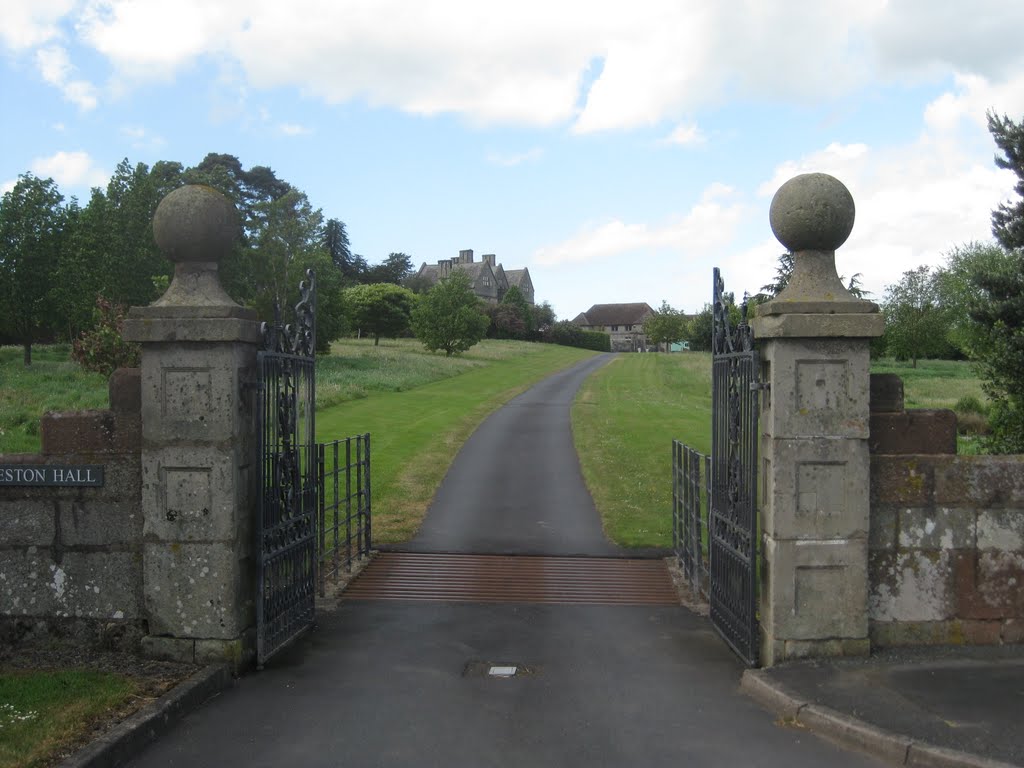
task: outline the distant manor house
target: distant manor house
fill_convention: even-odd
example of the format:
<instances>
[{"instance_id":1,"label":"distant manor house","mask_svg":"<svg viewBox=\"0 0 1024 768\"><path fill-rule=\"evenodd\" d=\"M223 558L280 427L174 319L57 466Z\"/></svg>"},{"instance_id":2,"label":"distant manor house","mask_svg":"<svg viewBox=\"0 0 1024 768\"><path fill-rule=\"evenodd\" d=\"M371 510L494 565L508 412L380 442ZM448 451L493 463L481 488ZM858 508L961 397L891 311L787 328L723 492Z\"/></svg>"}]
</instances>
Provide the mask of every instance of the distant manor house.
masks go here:
<instances>
[{"instance_id":1,"label":"distant manor house","mask_svg":"<svg viewBox=\"0 0 1024 768\"><path fill-rule=\"evenodd\" d=\"M604 304L595 304L587 311L576 316L572 322L586 330L607 332L610 336L612 351L647 351L647 340L644 330L644 322L656 312L645 302L640 303Z\"/></svg>"},{"instance_id":2,"label":"distant manor house","mask_svg":"<svg viewBox=\"0 0 1024 768\"><path fill-rule=\"evenodd\" d=\"M440 259L436 265L422 264L416 276L420 280L433 284L450 276L453 270L461 270L468 275L472 289L478 297L491 302L500 302L511 287L517 287L530 305L535 303L534 287L527 269L505 270L501 264L496 263L496 256L492 254L483 254L480 262L475 262L473 249L459 251L459 257L452 259Z\"/></svg>"}]
</instances>

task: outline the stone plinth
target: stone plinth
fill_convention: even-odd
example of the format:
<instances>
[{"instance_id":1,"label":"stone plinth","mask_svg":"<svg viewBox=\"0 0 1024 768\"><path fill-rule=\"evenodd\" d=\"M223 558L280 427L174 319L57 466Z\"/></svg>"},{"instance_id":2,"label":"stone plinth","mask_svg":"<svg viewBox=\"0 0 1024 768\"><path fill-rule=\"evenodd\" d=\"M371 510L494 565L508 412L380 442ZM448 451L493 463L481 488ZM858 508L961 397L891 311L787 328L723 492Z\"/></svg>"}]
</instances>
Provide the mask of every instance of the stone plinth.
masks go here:
<instances>
[{"instance_id":1,"label":"stone plinth","mask_svg":"<svg viewBox=\"0 0 1024 768\"><path fill-rule=\"evenodd\" d=\"M835 250L847 239L854 222L854 201L840 181L824 174L806 174L786 182L772 201L771 225L781 243L794 253L795 267L788 286L775 299L760 306L751 326L762 350L763 378L770 385L761 418L763 573L761 590L762 662L768 665L795 658L869 653L868 631L869 435L869 339L882 333L883 323L878 307L849 293L835 271Z\"/></svg>"},{"instance_id":2,"label":"stone plinth","mask_svg":"<svg viewBox=\"0 0 1024 768\"><path fill-rule=\"evenodd\" d=\"M228 200L209 187L189 186L174 191L161 202L154 218L154 236L165 255L175 263L175 276L164 296L147 308L133 307L125 324L124 337L142 344L141 380L143 552L144 604L150 630L143 647L152 655L200 662L227 661L239 667L252 653L255 578L252 523L255 435L245 383L254 379L259 328L254 312L236 305L221 288L217 273L219 257L228 251L238 230L237 215Z\"/></svg>"}]
</instances>

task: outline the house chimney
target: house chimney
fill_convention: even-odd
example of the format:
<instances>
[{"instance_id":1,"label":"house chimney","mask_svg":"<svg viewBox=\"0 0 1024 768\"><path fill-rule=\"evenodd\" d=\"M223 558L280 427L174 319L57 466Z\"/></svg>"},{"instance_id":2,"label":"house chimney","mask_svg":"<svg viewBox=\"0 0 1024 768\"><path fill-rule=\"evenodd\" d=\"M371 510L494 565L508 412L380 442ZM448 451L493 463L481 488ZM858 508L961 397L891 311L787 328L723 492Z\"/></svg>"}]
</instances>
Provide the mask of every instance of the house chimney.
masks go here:
<instances>
[{"instance_id":1,"label":"house chimney","mask_svg":"<svg viewBox=\"0 0 1024 768\"><path fill-rule=\"evenodd\" d=\"M474 262L474 254L472 249L468 249L466 250L460 250L458 263L467 264Z\"/></svg>"},{"instance_id":2,"label":"house chimney","mask_svg":"<svg viewBox=\"0 0 1024 768\"><path fill-rule=\"evenodd\" d=\"M493 268L496 264L496 254L484 254L482 257L483 261L488 264Z\"/></svg>"},{"instance_id":3,"label":"house chimney","mask_svg":"<svg viewBox=\"0 0 1024 768\"><path fill-rule=\"evenodd\" d=\"M439 274L440 279L445 279L449 277L451 273L452 261L451 259L442 259L438 260Z\"/></svg>"}]
</instances>

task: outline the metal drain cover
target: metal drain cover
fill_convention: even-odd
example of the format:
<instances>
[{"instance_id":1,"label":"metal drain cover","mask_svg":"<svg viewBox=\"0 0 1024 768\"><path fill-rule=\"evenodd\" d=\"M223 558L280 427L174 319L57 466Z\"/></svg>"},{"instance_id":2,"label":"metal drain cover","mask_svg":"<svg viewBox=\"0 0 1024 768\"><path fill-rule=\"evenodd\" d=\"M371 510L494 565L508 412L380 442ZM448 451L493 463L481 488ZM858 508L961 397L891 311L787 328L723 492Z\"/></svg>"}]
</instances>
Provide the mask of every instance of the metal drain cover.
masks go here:
<instances>
[{"instance_id":1,"label":"metal drain cover","mask_svg":"<svg viewBox=\"0 0 1024 768\"><path fill-rule=\"evenodd\" d=\"M531 676L537 674L537 668L507 661L495 662L476 660L471 660L466 663L463 672L463 677L480 677L494 679L505 679L517 677Z\"/></svg>"}]
</instances>

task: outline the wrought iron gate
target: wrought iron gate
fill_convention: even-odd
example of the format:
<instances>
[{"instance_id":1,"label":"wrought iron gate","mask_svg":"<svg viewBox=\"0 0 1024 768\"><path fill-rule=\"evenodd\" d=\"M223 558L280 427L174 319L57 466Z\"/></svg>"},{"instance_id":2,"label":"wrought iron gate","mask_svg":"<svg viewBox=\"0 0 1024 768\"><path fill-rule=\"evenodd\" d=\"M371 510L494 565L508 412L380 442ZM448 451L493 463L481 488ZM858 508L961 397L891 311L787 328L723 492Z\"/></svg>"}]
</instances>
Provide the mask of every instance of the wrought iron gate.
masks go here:
<instances>
[{"instance_id":1,"label":"wrought iron gate","mask_svg":"<svg viewBox=\"0 0 1024 768\"><path fill-rule=\"evenodd\" d=\"M313 623L316 592L318 453L315 437L315 319L316 287L313 273L309 270L300 286L300 300L295 308L295 325L282 323L279 307L275 307L275 322L262 324L263 345L257 356L258 376L257 420L259 483L257 526L258 571L256 604L257 622L257 662L259 666Z\"/></svg>"},{"instance_id":2,"label":"wrought iron gate","mask_svg":"<svg viewBox=\"0 0 1024 768\"><path fill-rule=\"evenodd\" d=\"M757 460L759 392L759 359L746 318L746 302L742 309L742 319L735 328L731 327L724 285L719 269L714 268L713 332L711 500L709 518L709 602L712 622L729 645L751 666L757 666L759 639L757 608Z\"/></svg>"}]
</instances>

